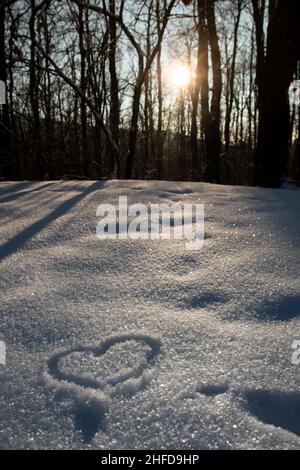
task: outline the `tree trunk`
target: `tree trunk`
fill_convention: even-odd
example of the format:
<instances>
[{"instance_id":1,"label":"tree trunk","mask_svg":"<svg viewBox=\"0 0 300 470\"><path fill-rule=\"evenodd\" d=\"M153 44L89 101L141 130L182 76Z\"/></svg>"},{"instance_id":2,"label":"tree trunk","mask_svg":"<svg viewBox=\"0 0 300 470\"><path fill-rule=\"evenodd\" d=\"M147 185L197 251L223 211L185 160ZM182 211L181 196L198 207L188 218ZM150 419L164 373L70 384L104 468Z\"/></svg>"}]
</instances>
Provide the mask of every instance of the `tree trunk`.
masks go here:
<instances>
[{"instance_id":1,"label":"tree trunk","mask_svg":"<svg viewBox=\"0 0 300 470\"><path fill-rule=\"evenodd\" d=\"M109 19L109 33L110 37L109 50L109 60L110 82L110 91L111 97L110 114L109 118L112 135L117 148L119 148L120 140L119 134L120 116L119 91L119 82L116 69L117 32L117 24L115 19L110 16ZM111 152L111 158L112 162L111 169L111 173L118 177L119 177L119 157L118 152ZM109 3L110 11L114 16L116 13L116 4L115 0L110 0Z\"/></svg>"},{"instance_id":2,"label":"tree trunk","mask_svg":"<svg viewBox=\"0 0 300 470\"><path fill-rule=\"evenodd\" d=\"M286 173L288 161L289 145L290 113L288 91L294 75L297 69L297 63L300 58L300 49L298 37L298 27L300 20L300 4L291 0L270 0L269 9L269 21L267 47L267 53L262 81L260 85L259 122L256 169L257 173L257 183L269 187L279 187L283 177Z\"/></svg>"},{"instance_id":3,"label":"tree trunk","mask_svg":"<svg viewBox=\"0 0 300 470\"><path fill-rule=\"evenodd\" d=\"M299 185L300 181L300 105L298 108L298 126L297 133L296 152L296 179Z\"/></svg>"},{"instance_id":4,"label":"tree trunk","mask_svg":"<svg viewBox=\"0 0 300 470\"><path fill-rule=\"evenodd\" d=\"M228 157L230 145L230 138L231 128L230 130L231 122L231 116L233 107L234 97L234 90L235 76L236 62L238 46L238 33L240 22L242 7L243 0L238 0L237 8L237 15L235 19L234 29L233 48L233 53L231 66L229 76L229 91L228 106L226 110L225 125L225 152Z\"/></svg>"},{"instance_id":5,"label":"tree trunk","mask_svg":"<svg viewBox=\"0 0 300 470\"><path fill-rule=\"evenodd\" d=\"M2 175L7 178L13 178L13 168L11 155L10 136L9 132L6 131L5 128L10 129L9 116L7 105L0 105L0 111L1 121L4 127L0 126L0 136L1 146L0 150L1 162L3 162L0 167ZM4 83L6 88L6 83L7 76L6 69L5 46L5 8L0 8L0 80Z\"/></svg>"},{"instance_id":6,"label":"tree trunk","mask_svg":"<svg viewBox=\"0 0 300 470\"><path fill-rule=\"evenodd\" d=\"M45 170L48 174L48 179L53 177L52 162L53 131L52 108L52 99L51 80L50 65L48 60L46 57L45 62L45 75L44 86L45 116L46 134L47 152L47 156L45 159ZM45 50L47 55L49 55L51 50L51 40L49 32L48 23L49 9L51 0L47 0L43 17L43 23L45 46ZM50 169L50 176L49 174Z\"/></svg>"},{"instance_id":7,"label":"tree trunk","mask_svg":"<svg viewBox=\"0 0 300 470\"><path fill-rule=\"evenodd\" d=\"M211 54L213 81L213 86L209 124L207 138L207 181L212 182L219 183L220 179L220 161L221 140L220 133L221 107L222 83L221 58L218 37L216 28L215 9L215 1L208 1L207 6L207 16L208 38Z\"/></svg>"},{"instance_id":8,"label":"tree trunk","mask_svg":"<svg viewBox=\"0 0 300 470\"><path fill-rule=\"evenodd\" d=\"M29 21L30 45L30 84L29 91L32 116L32 150L35 160L32 165L33 176L39 179L44 179L45 169L44 160L41 149L41 133L40 124L39 101L39 83L40 79L37 64L36 38L35 25L37 13L42 7L45 1L42 2L37 6L35 0L31 0L31 15Z\"/></svg>"},{"instance_id":9,"label":"tree trunk","mask_svg":"<svg viewBox=\"0 0 300 470\"><path fill-rule=\"evenodd\" d=\"M138 133L138 129L139 109L143 83L141 81L137 81L134 90L133 100L132 107L132 113L129 134L128 152L127 156L126 173L125 175L126 179L131 179L132 175L133 164L136 151L136 145Z\"/></svg>"},{"instance_id":10,"label":"tree trunk","mask_svg":"<svg viewBox=\"0 0 300 470\"><path fill-rule=\"evenodd\" d=\"M199 23L202 22L198 26L198 47L197 56L196 75L191 95L192 108L191 115L190 149L191 159L192 181L197 181L199 178L199 174L200 170L199 165L198 140L198 128L197 121L199 102L199 98L201 86L202 62L202 53L206 56L207 42L202 43L202 39L205 32L205 11L201 12L204 6L202 1L198 0L197 5L197 14Z\"/></svg>"},{"instance_id":11,"label":"tree trunk","mask_svg":"<svg viewBox=\"0 0 300 470\"><path fill-rule=\"evenodd\" d=\"M80 55L80 88L85 96L87 92L86 67L86 52L84 40L85 29L84 24L84 13L83 8L79 5L78 20L79 49ZM81 97L80 102L81 131L81 151L83 166L83 170L84 176L90 176L90 167L88 146L87 127L87 111L85 97Z\"/></svg>"},{"instance_id":12,"label":"tree trunk","mask_svg":"<svg viewBox=\"0 0 300 470\"><path fill-rule=\"evenodd\" d=\"M163 150L164 145L162 132L163 128L162 126L163 118L163 90L162 77L161 54L161 44L158 49L157 58L157 91L158 107L157 114L158 112L157 125L157 137L156 160L156 178L161 179L164 173L164 163L163 165L164 158L164 154ZM159 0L156 0L156 16L157 30L158 36L160 33L160 21L159 4Z\"/></svg>"}]
</instances>

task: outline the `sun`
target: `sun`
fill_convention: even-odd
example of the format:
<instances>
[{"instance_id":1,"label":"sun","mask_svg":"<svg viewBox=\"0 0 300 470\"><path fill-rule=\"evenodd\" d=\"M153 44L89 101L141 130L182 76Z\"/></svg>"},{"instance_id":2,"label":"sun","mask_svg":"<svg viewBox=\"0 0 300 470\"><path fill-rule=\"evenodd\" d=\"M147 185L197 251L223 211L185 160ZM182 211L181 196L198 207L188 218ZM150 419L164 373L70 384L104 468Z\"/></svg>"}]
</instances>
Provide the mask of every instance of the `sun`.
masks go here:
<instances>
[{"instance_id":1,"label":"sun","mask_svg":"<svg viewBox=\"0 0 300 470\"><path fill-rule=\"evenodd\" d=\"M178 63L172 66L170 72L170 76L169 78L170 82L174 88L179 88L181 89L186 87L189 85L191 78L191 73L190 69L186 65Z\"/></svg>"}]
</instances>

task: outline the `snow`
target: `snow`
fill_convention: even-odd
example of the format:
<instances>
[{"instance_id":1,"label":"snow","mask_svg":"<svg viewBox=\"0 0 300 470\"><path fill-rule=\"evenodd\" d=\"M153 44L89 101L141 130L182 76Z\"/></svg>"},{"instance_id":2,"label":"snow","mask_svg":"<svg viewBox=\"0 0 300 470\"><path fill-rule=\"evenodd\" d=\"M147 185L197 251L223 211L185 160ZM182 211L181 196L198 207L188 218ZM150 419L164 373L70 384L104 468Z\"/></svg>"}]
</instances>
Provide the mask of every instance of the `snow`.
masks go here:
<instances>
[{"instance_id":1,"label":"snow","mask_svg":"<svg viewBox=\"0 0 300 470\"><path fill-rule=\"evenodd\" d=\"M300 398L299 389L300 365L292 364L292 342L300 338L300 192L292 187L289 191L189 183L128 181L93 182L84 181L51 182L9 182L0 184L0 206L1 310L0 339L6 343L6 365L0 364L0 447L6 449L69 449L73 448L126 449L300 449ZM99 240L96 236L96 210L99 204L118 204L118 196L128 196L128 203L184 203L205 205L205 241L201 251L187 251L182 240Z\"/></svg>"}]
</instances>

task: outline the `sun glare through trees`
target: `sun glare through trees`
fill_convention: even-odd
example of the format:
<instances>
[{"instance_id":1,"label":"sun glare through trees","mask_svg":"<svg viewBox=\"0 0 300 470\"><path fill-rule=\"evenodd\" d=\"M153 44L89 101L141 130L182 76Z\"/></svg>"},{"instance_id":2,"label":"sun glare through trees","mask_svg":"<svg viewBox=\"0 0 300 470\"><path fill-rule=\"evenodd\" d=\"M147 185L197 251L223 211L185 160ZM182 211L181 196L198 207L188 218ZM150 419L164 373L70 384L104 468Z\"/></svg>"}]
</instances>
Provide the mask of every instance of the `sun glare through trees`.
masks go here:
<instances>
[{"instance_id":1,"label":"sun glare through trees","mask_svg":"<svg viewBox=\"0 0 300 470\"><path fill-rule=\"evenodd\" d=\"M190 84L192 76L192 73L189 67L179 62L174 64L170 67L169 75L169 79L170 83L175 90L181 89L186 87Z\"/></svg>"}]
</instances>

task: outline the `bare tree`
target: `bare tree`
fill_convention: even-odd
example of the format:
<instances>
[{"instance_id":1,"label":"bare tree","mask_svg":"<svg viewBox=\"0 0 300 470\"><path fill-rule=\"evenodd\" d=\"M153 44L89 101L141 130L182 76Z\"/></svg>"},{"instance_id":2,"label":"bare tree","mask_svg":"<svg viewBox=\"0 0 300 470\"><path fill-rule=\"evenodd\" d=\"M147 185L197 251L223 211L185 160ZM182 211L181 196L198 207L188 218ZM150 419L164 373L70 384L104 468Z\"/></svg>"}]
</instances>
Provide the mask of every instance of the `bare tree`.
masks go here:
<instances>
[{"instance_id":1,"label":"bare tree","mask_svg":"<svg viewBox=\"0 0 300 470\"><path fill-rule=\"evenodd\" d=\"M117 42L117 33L116 8L116 4L115 0L109 0L109 11L113 14L108 17L109 27L109 51L108 55L109 61L110 83L110 99L111 103L110 108L110 126L115 144L119 149L120 141L119 133L120 119L119 87L119 81L117 73L116 64ZM112 172L115 176L119 176L119 153L117 153L115 161L112 159L114 166L111 168ZM124 4L124 0L121 5L121 11Z\"/></svg>"},{"instance_id":2,"label":"bare tree","mask_svg":"<svg viewBox=\"0 0 300 470\"><path fill-rule=\"evenodd\" d=\"M1 151L0 149L1 160L4 164L2 162L2 168L3 174L7 177L13 177L13 171L12 162L9 155L10 149L10 135L9 131L10 126L8 109L7 106L0 106L0 114L1 118L0 125ZM6 6L7 6L5 2L1 2L0 9L0 79L5 85L5 90L7 85L6 57L5 52L5 20Z\"/></svg>"},{"instance_id":3,"label":"bare tree","mask_svg":"<svg viewBox=\"0 0 300 470\"><path fill-rule=\"evenodd\" d=\"M214 182L219 182L220 176L220 162L219 164L221 142L220 133L220 121L221 113L220 108L222 88L221 57L216 27L215 12L215 1L211 1L199 0L198 6L199 22L199 40L201 44L200 53L200 61L199 69L202 70L201 77L201 94L202 124L205 136L207 164L206 177L207 181ZM211 53L212 71L213 81L211 103L209 97L209 60L208 62L209 47Z\"/></svg>"},{"instance_id":4,"label":"bare tree","mask_svg":"<svg viewBox=\"0 0 300 470\"><path fill-rule=\"evenodd\" d=\"M171 0L165 10L162 18L161 25L157 38L157 42L148 56L145 61L145 56L140 46L131 34L128 37L138 56L138 71L136 81L134 88L132 106L132 111L129 134L129 138L128 151L126 165L126 172L125 174L126 178L131 178L136 149L136 145L138 132L138 127L139 109L142 90L144 84L151 67L160 48L167 25L169 20L170 14L174 6L176 0ZM121 24L122 27L123 22Z\"/></svg>"},{"instance_id":5,"label":"bare tree","mask_svg":"<svg viewBox=\"0 0 300 470\"><path fill-rule=\"evenodd\" d=\"M228 157L230 142L230 134L231 116L233 107L234 99L234 89L235 75L236 63L238 47L238 32L240 24L242 9L245 0L236 0L235 5L236 3L236 16L234 22L233 47L232 58L231 65L228 77L228 96L226 112L225 123L225 129L224 133L225 137L225 151Z\"/></svg>"},{"instance_id":6,"label":"bare tree","mask_svg":"<svg viewBox=\"0 0 300 470\"><path fill-rule=\"evenodd\" d=\"M269 0L269 19L266 56L263 63L258 82L259 108L259 123L257 153L257 183L274 187L280 186L282 178L287 172L290 120L290 112L288 94L288 90L295 74L300 56L300 46L298 38L298 25L300 21L300 3L289 0ZM269 81L268 77L274 77Z\"/></svg>"}]
</instances>

